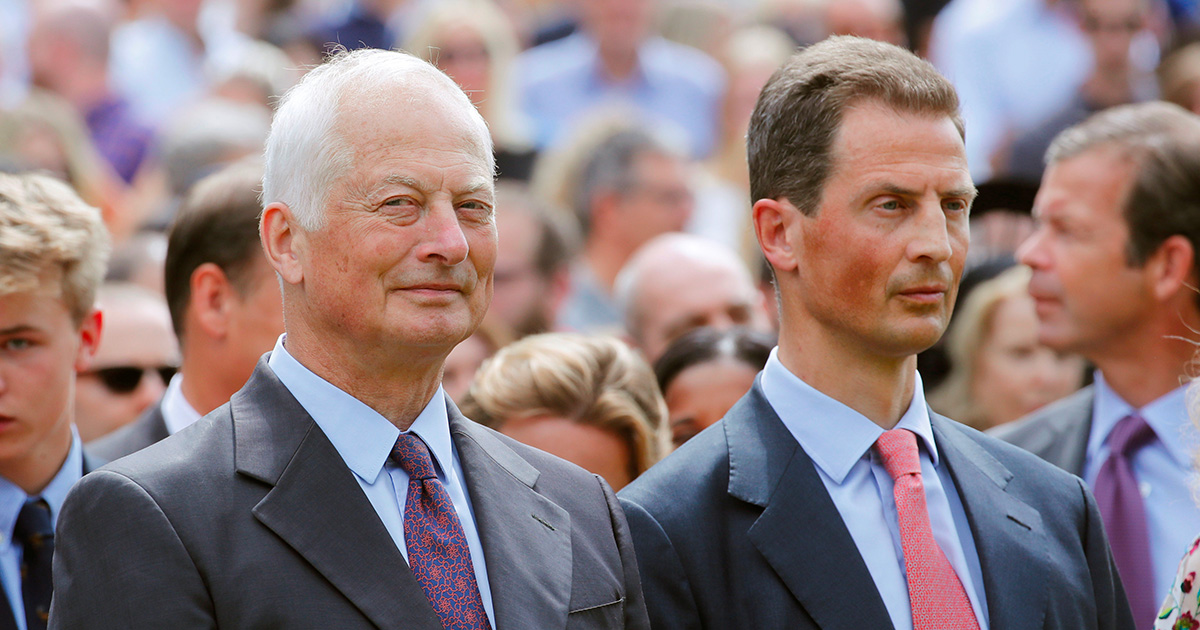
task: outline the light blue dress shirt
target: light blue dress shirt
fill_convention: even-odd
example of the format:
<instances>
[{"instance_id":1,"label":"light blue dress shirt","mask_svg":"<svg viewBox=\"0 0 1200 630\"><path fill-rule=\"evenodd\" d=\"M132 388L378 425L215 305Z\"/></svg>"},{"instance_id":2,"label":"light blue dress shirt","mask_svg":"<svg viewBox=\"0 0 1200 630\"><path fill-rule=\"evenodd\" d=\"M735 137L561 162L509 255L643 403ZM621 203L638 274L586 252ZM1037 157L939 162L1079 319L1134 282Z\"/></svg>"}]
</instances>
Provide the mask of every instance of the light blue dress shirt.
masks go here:
<instances>
[{"instance_id":1,"label":"light blue dress shirt","mask_svg":"<svg viewBox=\"0 0 1200 630\"><path fill-rule=\"evenodd\" d=\"M399 429L373 409L312 372L292 357L284 347L285 335L279 338L268 360L268 365L319 426L348 466L398 548L407 561L407 549L404 537L403 518L409 480L408 473L386 461L400 433ZM494 611L483 551L459 459L450 434L444 391L440 387L410 427L409 432L417 434L429 448L438 477L452 500L465 534L483 604L490 623L494 626Z\"/></svg>"},{"instance_id":2,"label":"light blue dress shirt","mask_svg":"<svg viewBox=\"0 0 1200 630\"><path fill-rule=\"evenodd\" d=\"M865 416L817 390L794 375L778 360L778 348L772 351L760 380L766 399L814 463L818 473L871 574L896 630L912 630L913 626L896 506L893 493L894 483L872 446L884 430ZM986 599L978 554L963 505L946 465L939 458L920 378L917 374L913 399L895 428L909 429L918 436L923 483L934 538L960 579L982 630L988 630Z\"/></svg>"},{"instance_id":3,"label":"light blue dress shirt","mask_svg":"<svg viewBox=\"0 0 1200 630\"><path fill-rule=\"evenodd\" d=\"M1138 450L1132 458L1132 466L1145 502L1150 547L1154 574L1156 602L1165 598L1172 585L1179 563L1200 528L1200 514L1190 484L1195 476L1191 458L1200 440L1200 436L1189 419L1186 398L1186 386L1181 386L1137 410L1155 432L1158 439ZM1087 448L1083 476L1088 485L1093 486L1100 468L1110 453L1109 436L1116 423L1136 410L1108 386L1098 370L1095 374L1093 417Z\"/></svg>"},{"instance_id":4,"label":"light blue dress shirt","mask_svg":"<svg viewBox=\"0 0 1200 630\"><path fill-rule=\"evenodd\" d=\"M639 46L638 66L630 79L616 82L604 75L600 68L596 42L582 32L568 37L535 47L517 58L515 74L521 110L534 127L534 140L539 148L553 146L572 136L589 116L597 113L631 109L654 129L686 146L693 157L709 156L715 144L721 104L726 82L724 71L714 60L698 50L653 36Z\"/></svg>"},{"instance_id":5,"label":"light blue dress shirt","mask_svg":"<svg viewBox=\"0 0 1200 630\"><path fill-rule=\"evenodd\" d=\"M68 492L81 477L83 463L81 442L77 431L72 426L72 443L65 462L38 497L30 497L22 489L5 478L0 477L0 575L5 593L11 606L18 630L27 630L20 574L20 566L23 550L13 538L13 532L20 512L27 501L40 497L46 501L50 509L51 519L55 522Z\"/></svg>"}]
</instances>

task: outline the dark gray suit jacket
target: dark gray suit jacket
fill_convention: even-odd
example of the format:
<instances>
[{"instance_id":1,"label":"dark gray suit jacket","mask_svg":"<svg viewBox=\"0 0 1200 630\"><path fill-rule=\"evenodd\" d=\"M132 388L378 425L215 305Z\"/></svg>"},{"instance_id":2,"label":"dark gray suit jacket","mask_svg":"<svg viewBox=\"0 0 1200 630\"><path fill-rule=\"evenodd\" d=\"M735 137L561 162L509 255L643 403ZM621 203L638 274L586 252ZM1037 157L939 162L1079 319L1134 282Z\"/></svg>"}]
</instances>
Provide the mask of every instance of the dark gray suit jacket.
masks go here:
<instances>
[{"instance_id":1,"label":"dark gray suit jacket","mask_svg":"<svg viewBox=\"0 0 1200 630\"><path fill-rule=\"evenodd\" d=\"M162 399L149 408L135 421L89 443L88 447L90 451L107 461L112 461L138 451L169 436L169 432L162 411Z\"/></svg>"},{"instance_id":2,"label":"dark gray suit jacket","mask_svg":"<svg viewBox=\"0 0 1200 630\"><path fill-rule=\"evenodd\" d=\"M1075 393L1040 409L1020 420L993 428L988 434L1022 448L1075 475L1082 475L1091 427L1095 394L1093 386L1089 385Z\"/></svg>"},{"instance_id":3,"label":"dark gray suit jacket","mask_svg":"<svg viewBox=\"0 0 1200 630\"><path fill-rule=\"evenodd\" d=\"M757 385L722 420L697 436L622 491L619 498L627 515L638 556L652 625L656 630L675 629L752 630L792 629L854 630L892 628L891 620L865 564L811 460L782 423ZM934 414L931 420L939 449L958 489L979 554L991 630L1076 629L1119 630L1134 629L1093 498L1080 480L1023 451Z\"/></svg>"},{"instance_id":4,"label":"dark gray suit jacket","mask_svg":"<svg viewBox=\"0 0 1200 630\"><path fill-rule=\"evenodd\" d=\"M423 592L364 493L330 441L262 361L246 386L227 404L184 431L87 476L70 493L58 521L51 628L238 628L387 628L437 630L442 628ZM609 487L597 476L468 421L449 403L451 434L461 462L484 550L498 630L649 627L625 519Z\"/></svg>"}]
</instances>

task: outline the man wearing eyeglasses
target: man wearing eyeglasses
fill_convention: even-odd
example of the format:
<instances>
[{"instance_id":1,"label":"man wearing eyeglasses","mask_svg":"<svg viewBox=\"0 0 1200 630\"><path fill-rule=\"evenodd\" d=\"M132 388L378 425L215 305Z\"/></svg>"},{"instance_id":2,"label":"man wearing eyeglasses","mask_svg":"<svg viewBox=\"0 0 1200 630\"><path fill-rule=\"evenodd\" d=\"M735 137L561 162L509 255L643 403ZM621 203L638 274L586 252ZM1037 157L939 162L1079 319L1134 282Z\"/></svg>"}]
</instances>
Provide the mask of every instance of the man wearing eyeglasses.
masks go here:
<instances>
[{"instance_id":1,"label":"man wearing eyeglasses","mask_svg":"<svg viewBox=\"0 0 1200 630\"><path fill-rule=\"evenodd\" d=\"M51 559L54 549L53 527L69 488L97 464L84 455L79 436L73 428L73 392L77 372L87 369L98 344L102 315L93 306L97 286L103 275L110 244L98 210L88 206L64 184L45 176L0 174L0 587L0 629L34 630L46 628L51 596Z\"/></svg>"}]
</instances>

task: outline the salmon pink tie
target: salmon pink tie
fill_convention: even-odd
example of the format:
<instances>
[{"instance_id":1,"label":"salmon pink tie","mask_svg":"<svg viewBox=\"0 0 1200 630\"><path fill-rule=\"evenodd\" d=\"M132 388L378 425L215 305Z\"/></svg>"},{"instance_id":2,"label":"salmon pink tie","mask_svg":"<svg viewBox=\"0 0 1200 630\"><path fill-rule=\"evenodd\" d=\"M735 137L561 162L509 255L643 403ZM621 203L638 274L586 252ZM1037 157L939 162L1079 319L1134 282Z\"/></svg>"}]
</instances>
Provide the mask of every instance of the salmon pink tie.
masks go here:
<instances>
[{"instance_id":1,"label":"salmon pink tie","mask_svg":"<svg viewBox=\"0 0 1200 630\"><path fill-rule=\"evenodd\" d=\"M465 534L449 495L436 476L428 448L417 435L406 433L400 435L390 458L410 476L403 519L404 534L410 567L446 630L491 630L481 599Z\"/></svg>"},{"instance_id":2,"label":"salmon pink tie","mask_svg":"<svg viewBox=\"0 0 1200 630\"><path fill-rule=\"evenodd\" d=\"M914 630L978 630L978 624L968 597L958 577L933 536L926 501L915 434L905 429L893 429L880 436L875 445L885 469L894 481L894 497L897 510Z\"/></svg>"}]
</instances>

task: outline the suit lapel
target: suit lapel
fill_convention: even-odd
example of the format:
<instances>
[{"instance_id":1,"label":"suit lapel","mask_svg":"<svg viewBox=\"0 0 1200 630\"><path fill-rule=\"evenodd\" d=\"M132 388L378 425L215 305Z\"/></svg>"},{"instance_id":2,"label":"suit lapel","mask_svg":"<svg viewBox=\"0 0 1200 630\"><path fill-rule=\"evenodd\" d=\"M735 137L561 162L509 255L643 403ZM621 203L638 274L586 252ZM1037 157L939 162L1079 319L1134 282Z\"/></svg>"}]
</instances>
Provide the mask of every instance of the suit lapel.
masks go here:
<instances>
[{"instance_id":1,"label":"suit lapel","mask_svg":"<svg viewBox=\"0 0 1200 630\"><path fill-rule=\"evenodd\" d=\"M532 489L540 473L488 430L464 418L455 406L447 399L452 435L461 463L485 557L497 630L544 629L565 628L570 602L572 575L571 523L567 511Z\"/></svg>"},{"instance_id":2,"label":"suit lapel","mask_svg":"<svg viewBox=\"0 0 1200 630\"><path fill-rule=\"evenodd\" d=\"M751 541L818 626L825 630L893 627L889 615L858 549L819 476L812 461L781 422L757 384L727 415L724 424L730 459L729 495L765 509L747 533Z\"/></svg>"},{"instance_id":3,"label":"suit lapel","mask_svg":"<svg viewBox=\"0 0 1200 630\"><path fill-rule=\"evenodd\" d=\"M273 486L253 510L254 516L304 558L378 627L395 627L403 619L403 627L440 630L441 625L405 561L341 457L326 436L262 361L248 383L231 401L235 435L235 458L238 472Z\"/></svg>"},{"instance_id":4,"label":"suit lapel","mask_svg":"<svg viewBox=\"0 0 1200 630\"><path fill-rule=\"evenodd\" d=\"M1014 474L952 421L930 414L940 455L944 458L955 483L971 529L980 563L988 606L989 625L993 630L1042 628L1045 611L1046 590L1044 585L1049 578L1041 564L1029 559L1045 557L1046 542L1040 512L1005 491Z\"/></svg>"},{"instance_id":5,"label":"suit lapel","mask_svg":"<svg viewBox=\"0 0 1200 630\"><path fill-rule=\"evenodd\" d=\"M1064 415L1070 418L1067 430L1062 437L1062 461L1066 463L1068 471L1078 476L1082 476L1086 459L1087 445L1091 429L1095 396L1094 386L1088 386L1069 399L1070 405L1064 409Z\"/></svg>"}]
</instances>

